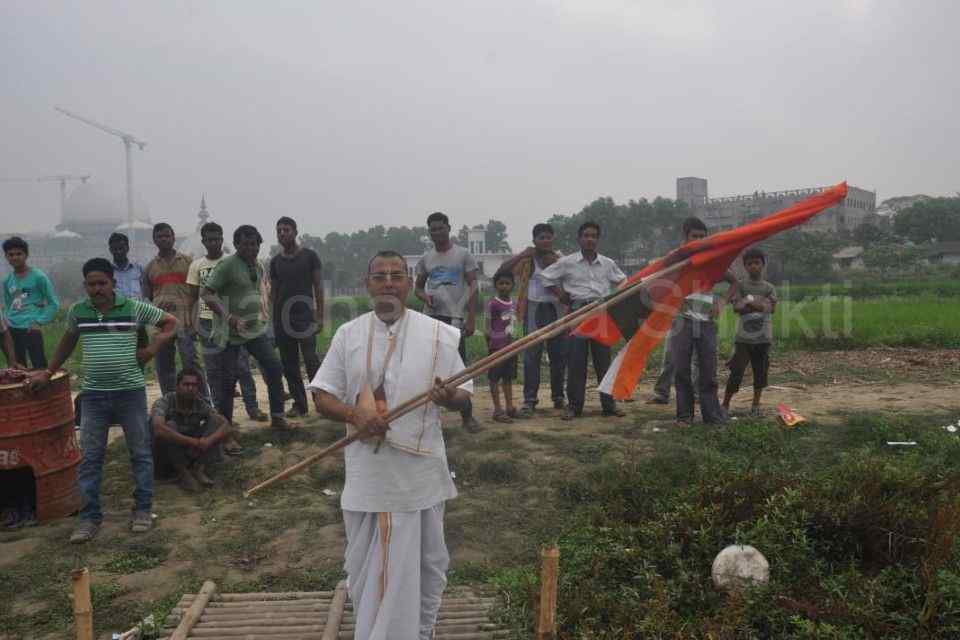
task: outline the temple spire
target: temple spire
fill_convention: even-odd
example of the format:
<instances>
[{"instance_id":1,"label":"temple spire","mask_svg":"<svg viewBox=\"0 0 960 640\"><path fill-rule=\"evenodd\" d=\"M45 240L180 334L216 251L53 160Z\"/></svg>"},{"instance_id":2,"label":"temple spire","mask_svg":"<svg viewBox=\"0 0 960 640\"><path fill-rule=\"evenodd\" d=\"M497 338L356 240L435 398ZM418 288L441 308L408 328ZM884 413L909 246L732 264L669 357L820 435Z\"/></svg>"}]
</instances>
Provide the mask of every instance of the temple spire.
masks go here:
<instances>
[{"instance_id":1,"label":"temple spire","mask_svg":"<svg viewBox=\"0 0 960 640\"><path fill-rule=\"evenodd\" d=\"M202 194L200 207L200 211L198 213L199 222L197 227L198 231L209 219L211 217L207 209L205 201L205 194Z\"/></svg>"}]
</instances>

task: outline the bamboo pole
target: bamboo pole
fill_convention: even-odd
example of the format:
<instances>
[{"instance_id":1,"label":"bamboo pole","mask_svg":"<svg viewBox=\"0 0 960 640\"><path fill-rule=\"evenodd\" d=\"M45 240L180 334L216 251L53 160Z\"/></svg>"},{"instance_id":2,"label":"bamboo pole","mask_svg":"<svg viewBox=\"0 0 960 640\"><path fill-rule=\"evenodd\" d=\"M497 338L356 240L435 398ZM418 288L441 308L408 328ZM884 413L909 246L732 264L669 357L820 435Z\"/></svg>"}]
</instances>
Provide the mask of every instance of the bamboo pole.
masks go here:
<instances>
[{"instance_id":1,"label":"bamboo pole","mask_svg":"<svg viewBox=\"0 0 960 640\"><path fill-rule=\"evenodd\" d=\"M340 581L336 587L335 594L328 611L326 623L322 636L323 640L336 640L340 628L347 597L346 581Z\"/></svg>"},{"instance_id":2,"label":"bamboo pole","mask_svg":"<svg viewBox=\"0 0 960 640\"><path fill-rule=\"evenodd\" d=\"M199 620L206 606L216 591L216 586L214 582L208 580L204 582L203 586L181 620L176 629L168 640L185 640L194 626Z\"/></svg>"},{"instance_id":3,"label":"bamboo pole","mask_svg":"<svg viewBox=\"0 0 960 640\"><path fill-rule=\"evenodd\" d=\"M550 324L525 336L501 349L482 358L453 376L442 382L443 385L457 387L489 370L520 352L538 343L571 329L589 316L604 311L609 307L639 292L644 286L682 269L690 263L691 259L687 258L618 290L605 297L578 309ZM319 452L284 470L244 492L244 497L249 498L252 494L277 482L291 476L357 440L360 433L356 433L343 438ZM429 390L406 401L389 411L385 419L388 423L411 411L429 402Z\"/></svg>"},{"instance_id":4,"label":"bamboo pole","mask_svg":"<svg viewBox=\"0 0 960 640\"><path fill-rule=\"evenodd\" d=\"M556 637L556 622L557 588L559 565L559 549L554 546L541 551L542 565L539 612L537 630L537 640L549 640Z\"/></svg>"},{"instance_id":5,"label":"bamboo pole","mask_svg":"<svg viewBox=\"0 0 960 640\"><path fill-rule=\"evenodd\" d=\"M333 597L335 592L331 591L282 592L268 593L252 593L218 594L217 602L275 601L315 599L328 599ZM192 599L195 597L191 594L183 595L183 599Z\"/></svg>"},{"instance_id":6,"label":"bamboo pole","mask_svg":"<svg viewBox=\"0 0 960 640\"><path fill-rule=\"evenodd\" d=\"M87 568L83 568L71 571L73 599L73 609L77 640L93 640L93 614L90 589L90 574Z\"/></svg>"},{"instance_id":7,"label":"bamboo pole","mask_svg":"<svg viewBox=\"0 0 960 640\"><path fill-rule=\"evenodd\" d=\"M261 627L273 629L279 629L292 626L305 626L326 624L327 620L326 615L287 616L275 618L265 618L252 613L244 617L228 620L205 620L205 615L200 622L194 626L192 633L195 635L199 630L222 629L227 629L239 627Z\"/></svg>"}]
</instances>

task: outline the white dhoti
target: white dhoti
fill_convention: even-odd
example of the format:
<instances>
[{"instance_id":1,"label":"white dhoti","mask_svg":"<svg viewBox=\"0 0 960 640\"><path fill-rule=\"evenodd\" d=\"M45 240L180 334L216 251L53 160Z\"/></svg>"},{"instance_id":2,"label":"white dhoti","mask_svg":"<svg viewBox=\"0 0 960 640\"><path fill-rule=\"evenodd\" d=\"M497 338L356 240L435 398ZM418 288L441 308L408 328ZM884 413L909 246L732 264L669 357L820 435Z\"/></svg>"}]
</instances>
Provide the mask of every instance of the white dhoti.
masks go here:
<instances>
[{"instance_id":1,"label":"white dhoti","mask_svg":"<svg viewBox=\"0 0 960 640\"><path fill-rule=\"evenodd\" d=\"M353 605L355 621L354 640L430 640L437 619L446 582L449 555L445 544L443 526L444 502L420 511L375 513L374 512L343 511L347 539L345 566L349 594Z\"/></svg>"},{"instance_id":2,"label":"white dhoti","mask_svg":"<svg viewBox=\"0 0 960 640\"><path fill-rule=\"evenodd\" d=\"M438 614L450 559L444 540L443 518L445 501L456 497L457 492L450 475L438 406L429 403L392 421L380 447L376 440L355 441L345 448L345 482L341 500L347 538L345 565L349 593L354 607L356 640L430 640ZM371 313L340 326L310 387L329 393L344 403L353 406L364 386L384 390L387 406L395 407L429 389L436 378L447 379L465 368L457 350L460 331L417 312L407 309L400 319L388 325ZM472 394L471 380L458 387Z\"/></svg>"}]
</instances>

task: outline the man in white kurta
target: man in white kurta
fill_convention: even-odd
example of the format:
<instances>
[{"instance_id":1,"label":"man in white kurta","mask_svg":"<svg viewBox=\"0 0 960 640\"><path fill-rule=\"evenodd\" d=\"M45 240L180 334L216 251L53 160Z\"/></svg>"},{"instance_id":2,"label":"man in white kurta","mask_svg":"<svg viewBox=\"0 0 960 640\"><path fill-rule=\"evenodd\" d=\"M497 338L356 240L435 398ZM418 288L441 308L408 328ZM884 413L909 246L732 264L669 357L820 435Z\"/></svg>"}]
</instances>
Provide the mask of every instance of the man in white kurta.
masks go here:
<instances>
[{"instance_id":1,"label":"man in white kurta","mask_svg":"<svg viewBox=\"0 0 960 640\"><path fill-rule=\"evenodd\" d=\"M431 639L445 585L449 557L444 540L443 519L445 501L457 496L449 471L441 429L440 406L457 411L468 403L473 384L469 382L455 389L439 383L465 368L458 352L459 330L404 307L411 285L402 255L383 251L370 261L367 285L375 310L339 327L320 368L311 384L321 414L348 423L348 432L359 430L362 438L345 448L345 485L341 500L347 537L345 565L349 593L355 609L355 640L406 640ZM357 406L357 396L366 384L391 408L430 389L432 402L385 425L382 412Z\"/></svg>"}]
</instances>

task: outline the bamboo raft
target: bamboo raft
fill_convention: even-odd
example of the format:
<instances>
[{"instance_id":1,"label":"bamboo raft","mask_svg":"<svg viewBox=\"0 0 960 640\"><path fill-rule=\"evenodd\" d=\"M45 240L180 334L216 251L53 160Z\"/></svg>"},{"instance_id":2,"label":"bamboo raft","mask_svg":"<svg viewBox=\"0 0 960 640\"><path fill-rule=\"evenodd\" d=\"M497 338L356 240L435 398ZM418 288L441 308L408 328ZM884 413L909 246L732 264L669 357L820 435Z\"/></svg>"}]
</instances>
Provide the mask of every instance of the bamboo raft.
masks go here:
<instances>
[{"instance_id":1,"label":"bamboo raft","mask_svg":"<svg viewBox=\"0 0 960 640\"><path fill-rule=\"evenodd\" d=\"M168 626L160 636L167 640L353 640L354 620L352 606L347 596L345 582L340 582L334 591L271 593L219 594L213 582L207 580L199 594L185 594L167 619ZM459 586L445 591L435 632L435 640L491 640L509 637L509 631L491 621L489 615L498 602L490 594Z\"/></svg>"}]
</instances>

